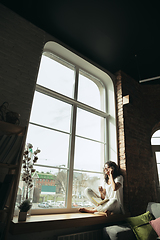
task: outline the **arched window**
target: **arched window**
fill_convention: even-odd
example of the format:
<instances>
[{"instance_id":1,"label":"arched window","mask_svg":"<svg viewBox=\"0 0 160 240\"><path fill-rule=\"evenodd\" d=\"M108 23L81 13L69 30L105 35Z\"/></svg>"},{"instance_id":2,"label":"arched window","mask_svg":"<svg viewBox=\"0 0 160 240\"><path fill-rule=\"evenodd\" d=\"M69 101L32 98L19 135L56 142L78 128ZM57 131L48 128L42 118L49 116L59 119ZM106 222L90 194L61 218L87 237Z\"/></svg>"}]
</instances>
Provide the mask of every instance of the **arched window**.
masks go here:
<instances>
[{"instance_id":1,"label":"arched window","mask_svg":"<svg viewBox=\"0 0 160 240\"><path fill-rule=\"evenodd\" d=\"M158 174L157 177L157 186L160 190L160 130L157 130L152 136L151 140L152 148L156 163L156 173Z\"/></svg>"},{"instance_id":2,"label":"arched window","mask_svg":"<svg viewBox=\"0 0 160 240\"><path fill-rule=\"evenodd\" d=\"M91 186L97 190L99 185L103 179L103 168L105 161L110 160L117 161L116 125L115 116L114 88L111 78L107 74L88 62L56 43L52 42L48 42L45 46L41 61L31 112L26 143L30 143L36 148L38 147L41 151L38 162L34 166L38 174L34 181L34 190L31 197L33 203L32 212L69 212L73 212L77 207L84 206L91 206L84 194L84 189ZM52 184L44 187L43 182L39 192L38 185L38 176L43 174L44 179L51 179ZM42 207L41 202L48 202L50 206L44 210Z\"/></svg>"}]
</instances>

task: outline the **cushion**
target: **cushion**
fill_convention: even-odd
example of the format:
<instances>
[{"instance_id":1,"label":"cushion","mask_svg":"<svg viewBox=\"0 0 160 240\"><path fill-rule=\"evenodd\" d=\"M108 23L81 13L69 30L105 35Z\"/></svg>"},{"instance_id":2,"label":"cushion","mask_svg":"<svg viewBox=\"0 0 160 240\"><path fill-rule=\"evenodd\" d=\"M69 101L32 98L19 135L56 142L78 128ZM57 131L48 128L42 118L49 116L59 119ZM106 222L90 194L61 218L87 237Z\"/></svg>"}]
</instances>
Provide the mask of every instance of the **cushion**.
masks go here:
<instances>
[{"instance_id":1,"label":"cushion","mask_svg":"<svg viewBox=\"0 0 160 240\"><path fill-rule=\"evenodd\" d=\"M136 240L136 238L133 232L128 223L123 223L125 224L114 225L108 226L103 229L103 239L106 240L126 240L124 239L131 240Z\"/></svg>"},{"instance_id":2,"label":"cushion","mask_svg":"<svg viewBox=\"0 0 160 240\"><path fill-rule=\"evenodd\" d=\"M148 211L153 214L153 215L156 219L160 217L160 203L153 202L149 202L147 207L146 212Z\"/></svg>"},{"instance_id":3,"label":"cushion","mask_svg":"<svg viewBox=\"0 0 160 240\"><path fill-rule=\"evenodd\" d=\"M160 218L156 218L158 219L152 220L149 222L152 227L160 238Z\"/></svg>"},{"instance_id":4,"label":"cushion","mask_svg":"<svg viewBox=\"0 0 160 240\"><path fill-rule=\"evenodd\" d=\"M134 217L130 217L126 219L136 236L137 240L153 240L157 238L157 234L156 233L152 227L149 223L152 220L154 220L154 217L149 211L141 215Z\"/></svg>"}]
</instances>

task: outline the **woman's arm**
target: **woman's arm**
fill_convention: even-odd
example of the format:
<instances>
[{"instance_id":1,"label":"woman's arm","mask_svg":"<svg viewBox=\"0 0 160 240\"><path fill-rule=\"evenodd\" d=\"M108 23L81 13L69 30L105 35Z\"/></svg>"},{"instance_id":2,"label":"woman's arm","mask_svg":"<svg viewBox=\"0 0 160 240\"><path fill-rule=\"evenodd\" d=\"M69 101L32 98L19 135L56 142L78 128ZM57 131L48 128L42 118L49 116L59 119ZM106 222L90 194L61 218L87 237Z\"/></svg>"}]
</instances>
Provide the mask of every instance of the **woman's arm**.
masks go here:
<instances>
[{"instance_id":1,"label":"woman's arm","mask_svg":"<svg viewBox=\"0 0 160 240\"><path fill-rule=\"evenodd\" d=\"M102 189L104 188L101 186L99 187L99 191L101 195L101 199L104 200L106 195L106 189Z\"/></svg>"},{"instance_id":2,"label":"woman's arm","mask_svg":"<svg viewBox=\"0 0 160 240\"><path fill-rule=\"evenodd\" d=\"M116 184L113 178L113 174L112 176L113 173L113 169L110 169L110 172L109 177L113 191L117 191L121 186L121 183L117 182Z\"/></svg>"}]
</instances>

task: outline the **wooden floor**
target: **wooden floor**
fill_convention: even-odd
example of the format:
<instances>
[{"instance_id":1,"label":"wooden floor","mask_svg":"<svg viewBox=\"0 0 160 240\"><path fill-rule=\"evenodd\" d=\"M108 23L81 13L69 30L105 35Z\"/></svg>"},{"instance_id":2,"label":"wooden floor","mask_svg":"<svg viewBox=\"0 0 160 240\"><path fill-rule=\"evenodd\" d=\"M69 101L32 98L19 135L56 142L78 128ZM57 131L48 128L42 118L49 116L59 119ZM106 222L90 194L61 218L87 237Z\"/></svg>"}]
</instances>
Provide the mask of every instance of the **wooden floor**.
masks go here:
<instances>
[{"instance_id":1,"label":"wooden floor","mask_svg":"<svg viewBox=\"0 0 160 240\"><path fill-rule=\"evenodd\" d=\"M24 233L44 231L61 229L77 227L89 226L93 225L106 224L106 225L117 222L125 220L125 216L116 214L111 216L107 217L103 214L77 213L67 213L65 214L60 214L40 215L34 215L27 217L27 221L18 222L18 217L14 217L11 223L10 228L10 232L13 234L19 234Z\"/></svg>"}]
</instances>

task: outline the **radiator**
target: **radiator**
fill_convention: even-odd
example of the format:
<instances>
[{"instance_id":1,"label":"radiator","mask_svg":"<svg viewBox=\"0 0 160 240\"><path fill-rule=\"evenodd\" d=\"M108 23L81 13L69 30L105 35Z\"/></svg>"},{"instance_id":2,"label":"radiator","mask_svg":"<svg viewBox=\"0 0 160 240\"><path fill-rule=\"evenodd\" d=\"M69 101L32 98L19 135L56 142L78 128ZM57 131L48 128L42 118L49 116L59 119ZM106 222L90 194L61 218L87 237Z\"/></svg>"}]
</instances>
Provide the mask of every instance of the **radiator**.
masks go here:
<instances>
[{"instance_id":1,"label":"radiator","mask_svg":"<svg viewBox=\"0 0 160 240\"><path fill-rule=\"evenodd\" d=\"M101 240L102 238L102 230L96 230L94 231L90 231L78 233L67 235L59 236L57 240Z\"/></svg>"}]
</instances>

